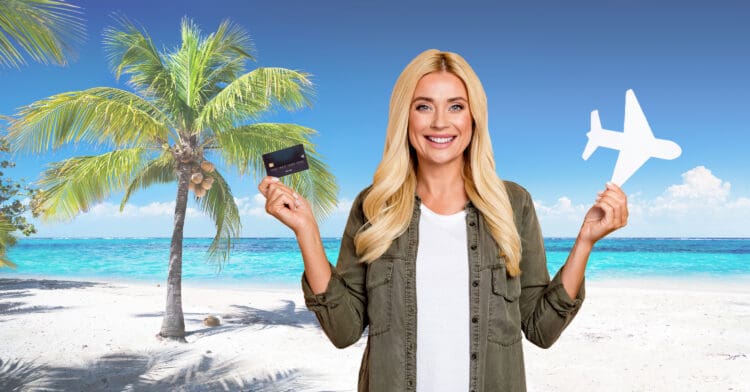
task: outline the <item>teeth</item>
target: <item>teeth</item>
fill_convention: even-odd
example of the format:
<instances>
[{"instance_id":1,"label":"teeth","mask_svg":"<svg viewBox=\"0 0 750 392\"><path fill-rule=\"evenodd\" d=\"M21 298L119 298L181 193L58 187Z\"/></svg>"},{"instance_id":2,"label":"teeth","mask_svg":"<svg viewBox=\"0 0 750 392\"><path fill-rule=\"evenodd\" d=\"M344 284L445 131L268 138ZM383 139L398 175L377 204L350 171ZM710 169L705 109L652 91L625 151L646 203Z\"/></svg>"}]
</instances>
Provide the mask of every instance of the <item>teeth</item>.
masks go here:
<instances>
[{"instance_id":1,"label":"teeth","mask_svg":"<svg viewBox=\"0 0 750 392\"><path fill-rule=\"evenodd\" d=\"M447 143L453 140L456 137L442 137L444 138L432 137L428 136L428 139L434 142L439 143Z\"/></svg>"}]
</instances>

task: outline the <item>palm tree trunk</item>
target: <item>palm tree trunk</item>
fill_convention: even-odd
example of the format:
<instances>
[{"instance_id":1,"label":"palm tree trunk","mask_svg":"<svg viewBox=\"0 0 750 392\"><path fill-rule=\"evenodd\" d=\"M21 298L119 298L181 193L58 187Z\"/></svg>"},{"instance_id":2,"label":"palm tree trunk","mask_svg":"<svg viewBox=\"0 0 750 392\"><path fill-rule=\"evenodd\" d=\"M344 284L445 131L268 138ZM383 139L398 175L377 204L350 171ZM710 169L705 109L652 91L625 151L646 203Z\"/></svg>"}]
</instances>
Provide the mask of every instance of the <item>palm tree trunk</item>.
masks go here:
<instances>
[{"instance_id":1,"label":"palm tree trunk","mask_svg":"<svg viewBox=\"0 0 750 392\"><path fill-rule=\"evenodd\" d=\"M185 327L182 307L181 288L183 233L189 189L188 188L191 172L190 163L183 163L178 161L178 186L174 219L174 226L170 249L170 257L168 275L166 308L159 336L170 339L185 342Z\"/></svg>"}]
</instances>

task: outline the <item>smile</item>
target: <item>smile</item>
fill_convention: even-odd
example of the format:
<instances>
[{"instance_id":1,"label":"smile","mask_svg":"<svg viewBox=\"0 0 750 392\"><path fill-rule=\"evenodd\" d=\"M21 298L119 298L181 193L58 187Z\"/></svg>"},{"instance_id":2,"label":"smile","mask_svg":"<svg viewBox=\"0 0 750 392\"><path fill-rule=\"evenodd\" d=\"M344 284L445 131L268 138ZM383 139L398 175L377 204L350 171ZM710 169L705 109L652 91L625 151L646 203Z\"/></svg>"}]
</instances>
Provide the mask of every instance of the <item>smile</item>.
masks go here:
<instances>
[{"instance_id":1,"label":"smile","mask_svg":"<svg viewBox=\"0 0 750 392\"><path fill-rule=\"evenodd\" d=\"M444 137L438 137L426 136L427 139L435 143L442 144L448 143L454 140L456 136Z\"/></svg>"}]
</instances>

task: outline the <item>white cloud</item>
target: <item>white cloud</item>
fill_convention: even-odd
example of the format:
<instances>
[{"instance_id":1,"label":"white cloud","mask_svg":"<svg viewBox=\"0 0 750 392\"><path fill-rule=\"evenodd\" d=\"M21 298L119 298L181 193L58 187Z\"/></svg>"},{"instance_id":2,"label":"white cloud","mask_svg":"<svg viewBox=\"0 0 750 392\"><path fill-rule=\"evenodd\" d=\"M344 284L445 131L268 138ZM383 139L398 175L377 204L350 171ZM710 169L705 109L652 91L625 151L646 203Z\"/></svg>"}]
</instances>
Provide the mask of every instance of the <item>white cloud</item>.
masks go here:
<instances>
[{"instance_id":1,"label":"white cloud","mask_svg":"<svg viewBox=\"0 0 750 392\"><path fill-rule=\"evenodd\" d=\"M262 218L268 218L275 219L266 213L265 207L266 199L260 192L251 197L235 198L235 201L238 206L241 216L246 216ZM348 198L342 198L338 200L336 208L332 211L330 215L344 214L347 217L353 201Z\"/></svg>"},{"instance_id":2,"label":"white cloud","mask_svg":"<svg viewBox=\"0 0 750 392\"><path fill-rule=\"evenodd\" d=\"M237 204L240 216L265 217L269 217L265 210L265 204L266 198L260 193L256 193L253 197L249 197L235 198L235 203Z\"/></svg>"},{"instance_id":3,"label":"white cloud","mask_svg":"<svg viewBox=\"0 0 750 392\"><path fill-rule=\"evenodd\" d=\"M564 196L559 198L555 204L550 206L545 205L542 201L534 200L534 204L537 214L540 218L557 217L564 217L572 219L576 219L582 217L586 210L585 206L581 204L574 205L570 198Z\"/></svg>"},{"instance_id":4,"label":"white cloud","mask_svg":"<svg viewBox=\"0 0 750 392\"><path fill-rule=\"evenodd\" d=\"M574 204L570 198L564 196L559 198L555 204L548 205L539 200L534 200L534 204L538 219L542 228L544 237L558 237L573 236L577 233L571 231L578 228L588 208L582 204Z\"/></svg>"},{"instance_id":5,"label":"white cloud","mask_svg":"<svg viewBox=\"0 0 750 392\"><path fill-rule=\"evenodd\" d=\"M714 176L711 171L703 166L698 166L682 174L683 184L669 186L662 195L646 205L650 214L693 214L706 209L721 211L726 209L732 203L729 199L731 184Z\"/></svg>"},{"instance_id":6,"label":"white cloud","mask_svg":"<svg viewBox=\"0 0 750 392\"><path fill-rule=\"evenodd\" d=\"M140 206L130 204L126 205L121 213L118 205L107 202L100 203L90 208L87 214L91 217L100 218L136 218L149 217L174 216L176 202L171 201L169 202L153 202L146 205ZM189 206L186 211L187 217L195 217L204 216L203 212Z\"/></svg>"},{"instance_id":7,"label":"white cloud","mask_svg":"<svg viewBox=\"0 0 750 392\"><path fill-rule=\"evenodd\" d=\"M750 197L732 197L730 183L719 178L704 166L698 166L682 174L682 183L672 185L666 188L662 194L652 199L644 199L640 192L628 195L629 218L627 227L618 231L615 235L629 236L698 237L727 236L750 236L750 228L747 224L750 219ZM541 201L534 202L545 236L575 236L578 226L570 225L571 221L581 222L587 208L582 204L574 204L568 197L562 197L553 205L549 206Z\"/></svg>"}]
</instances>

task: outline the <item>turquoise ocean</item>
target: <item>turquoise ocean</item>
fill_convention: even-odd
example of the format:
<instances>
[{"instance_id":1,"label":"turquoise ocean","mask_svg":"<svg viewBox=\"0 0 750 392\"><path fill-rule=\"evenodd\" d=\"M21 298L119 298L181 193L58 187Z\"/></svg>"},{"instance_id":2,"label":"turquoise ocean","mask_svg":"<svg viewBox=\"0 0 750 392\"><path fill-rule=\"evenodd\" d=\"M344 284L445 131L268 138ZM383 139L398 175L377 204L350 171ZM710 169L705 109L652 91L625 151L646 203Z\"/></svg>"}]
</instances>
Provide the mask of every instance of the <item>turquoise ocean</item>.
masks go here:
<instances>
[{"instance_id":1,"label":"turquoise ocean","mask_svg":"<svg viewBox=\"0 0 750 392\"><path fill-rule=\"evenodd\" d=\"M166 238L101 238L71 239L22 238L7 256L18 265L16 269L0 268L0 278L26 278L87 279L160 283L166 280L170 240ZM705 278L750 278L750 239L689 238L608 238L597 243L587 268L587 279L623 279L649 277L660 278L698 277ZM206 252L211 240L204 238L188 238L184 240L183 263L183 282L216 286L266 285L299 287L303 265L295 238L244 238L236 241L229 260L221 265L207 261ZM553 275L564 262L574 241L570 238L545 238L549 272ZM335 265L338 254L340 238L327 238L322 241L328 257Z\"/></svg>"}]
</instances>

